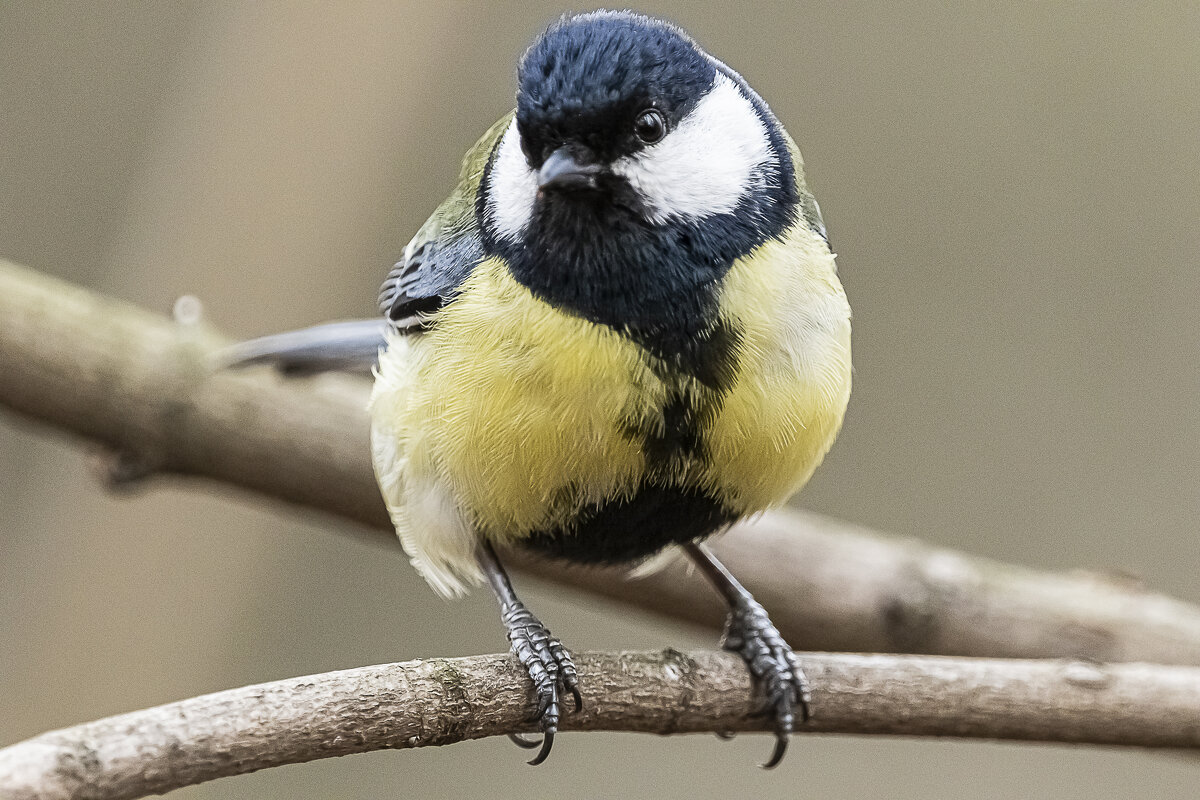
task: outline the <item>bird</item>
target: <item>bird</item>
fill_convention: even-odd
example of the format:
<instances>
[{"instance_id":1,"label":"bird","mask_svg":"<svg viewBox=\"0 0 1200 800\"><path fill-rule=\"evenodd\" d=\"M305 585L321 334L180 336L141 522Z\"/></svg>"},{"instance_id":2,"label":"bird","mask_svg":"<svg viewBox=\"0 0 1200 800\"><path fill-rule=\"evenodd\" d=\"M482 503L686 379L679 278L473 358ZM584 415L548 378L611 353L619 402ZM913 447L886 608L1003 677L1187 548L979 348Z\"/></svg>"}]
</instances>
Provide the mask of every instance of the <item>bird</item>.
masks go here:
<instances>
[{"instance_id":1,"label":"bird","mask_svg":"<svg viewBox=\"0 0 1200 800\"><path fill-rule=\"evenodd\" d=\"M851 389L850 310L817 202L806 185L799 149L768 106L741 76L672 23L625 10L564 15L540 33L518 62L516 104L467 151L456 188L412 238L378 294L381 319L333 323L235 345L227 364L273 363L291 373L371 367L371 452L378 483L400 541L417 572L442 596L455 597L486 583L495 595L510 646L533 685L540 740L510 734L541 763L548 757L563 714L581 708L583 681L568 650L520 600L502 564L503 552L515 548L582 565L635 564L682 550L729 606L721 645L740 656L764 692L776 739L765 768L780 763L797 722L809 719L811 692L798 660L763 608L703 542L736 522L783 503L806 483L840 432Z\"/></svg>"}]
</instances>

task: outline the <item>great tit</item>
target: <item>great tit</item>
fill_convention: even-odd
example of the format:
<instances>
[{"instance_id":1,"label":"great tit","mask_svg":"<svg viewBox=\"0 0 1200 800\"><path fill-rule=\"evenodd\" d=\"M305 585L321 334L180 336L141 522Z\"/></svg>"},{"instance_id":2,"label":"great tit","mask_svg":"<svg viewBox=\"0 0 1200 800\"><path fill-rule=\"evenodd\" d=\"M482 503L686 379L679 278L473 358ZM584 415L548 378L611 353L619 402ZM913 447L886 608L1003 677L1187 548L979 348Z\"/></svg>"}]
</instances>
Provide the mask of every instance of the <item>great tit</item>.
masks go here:
<instances>
[{"instance_id":1,"label":"great tit","mask_svg":"<svg viewBox=\"0 0 1200 800\"><path fill-rule=\"evenodd\" d=\"M579 677L569 652L517 598L496 550L515 546L580 564L635 563L680 545L730 606L722 646L740 655L765 691L777 738L768 768L780 762L797 715L808 718L809 689L796 658L762 608L701 542L738 520L784 502L807 482L841 427L851 387L850 312L816 202L806 187L799 150L765 103L740 76L672 24L628 12L600 11L561 18L536 39L519 62L516 110L495 123L465 156L458 186L420 229L383 285L379 303L385 322L340 323L248 342L235 353L235 361L273 361L297 372L378 360L370 404L372 455L380 488L403 546L420 575L441 595L454 596L486 581L498 599L508 639L536 689L541 763L549 753L567 694L580 707Z\"/></svg>"}]
</instances>

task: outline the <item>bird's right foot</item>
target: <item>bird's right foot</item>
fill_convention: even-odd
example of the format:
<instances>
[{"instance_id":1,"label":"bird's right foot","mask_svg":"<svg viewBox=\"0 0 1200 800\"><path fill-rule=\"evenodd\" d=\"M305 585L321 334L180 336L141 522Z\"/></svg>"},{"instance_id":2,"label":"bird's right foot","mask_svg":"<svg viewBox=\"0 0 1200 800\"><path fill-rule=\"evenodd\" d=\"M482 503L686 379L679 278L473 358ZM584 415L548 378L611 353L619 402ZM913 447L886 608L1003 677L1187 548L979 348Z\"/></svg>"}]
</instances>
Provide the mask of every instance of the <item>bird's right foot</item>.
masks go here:
<instances>
[{"instance_id":1,"label":"bird's right foot","mask_svg":"<svg viewBox=\"0 0 1200 800\"><path fill-rule=\"evenodd\" d=\"M542 763L550 754L560 717L560 700L568 693L573 696L575 712L582 708L582 700L578 687L578 676L571 656L559 641L552 636L544 624L534 616L519 601L505 606L501 614L513 651L533 682L536 701L535 718L542 733L542 741L526 739L516 734L510 734L510 738L521 747L532 749L541 746L538 753L528 764L535 765Z\"/></svg>"},{"instance_id":2,"label":"bird's right foot","mask_svg":"<svg viewBox=\"0 0 1200 800\"><path fill-rule=\"evenodd\" d=\"M766 696L768 711L775 720L776 745L770 759L762 766L768 770L777 766L782 760L795 724L797 711L801 722L809 720L811 696L808 682L793 651L770 620L763 607L747 595L733 604L730 610L722 643L723 649L739 654L746 664L755 681L760 684Z\"/></svg>"}]
</instances>

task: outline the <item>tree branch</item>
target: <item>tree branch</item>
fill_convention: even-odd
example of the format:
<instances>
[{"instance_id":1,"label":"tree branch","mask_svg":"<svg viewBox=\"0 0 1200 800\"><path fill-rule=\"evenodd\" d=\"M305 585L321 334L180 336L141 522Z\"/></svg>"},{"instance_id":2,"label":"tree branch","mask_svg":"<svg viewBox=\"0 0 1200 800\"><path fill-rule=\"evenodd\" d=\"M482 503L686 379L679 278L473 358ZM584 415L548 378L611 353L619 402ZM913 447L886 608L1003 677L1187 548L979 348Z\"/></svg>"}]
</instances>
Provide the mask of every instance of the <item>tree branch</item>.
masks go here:
<instances>
[{"instance_id":1,"label":"tree branch","mask_svg":"<svg viewBox=\"0 0 1200 800\"><path fill-rule=\"evenodd\" d=\"M52 732L0 750L0 795L8 800L125 800L269 767L367 751L440 745L530 728L524 717L532 702L524 676L509 655L494 655L372 666L286 680L216 693ZM997 660L875 655L802 654L802 663L818 689L815 719L801 729L806 732L946 736L1168 748L1200 748L1200 668L1138 664L1100 665L1082 662ZM666 651L649 653L589 653L578 656L585 709L564 719L564 729L676 733L765 730L767 722L741 661L730 653Z\"/></svg>"},{"instance_id":2,"label":"tree branch","mask_svg":"<svg viewBox=\"0 0 1200 800\"><path fill-rule=\"evenodd\" d=\"M395 542L369 466L365 382L340 375L289 381L266 370L232 373L212 370L213 353L227 342L201 326L183 324L0 260L0 403L36 420L93 440L119 454L108 475L115 483L158 473L198 476L355 521L386 535L379 541ZM713 547L767 608L787 639L817 649L1012 657L1082 657L1097 660L1200 664L1200 608L1086 572L1059 575L1003 564L876 533L812 514L782 511L738 526ZM541 576L691 621L717 626L723 615L715 597L679 564L647 580L627 580L620 571L572 569L513 554L523 566Z\"/></svg>"}]
</instances>

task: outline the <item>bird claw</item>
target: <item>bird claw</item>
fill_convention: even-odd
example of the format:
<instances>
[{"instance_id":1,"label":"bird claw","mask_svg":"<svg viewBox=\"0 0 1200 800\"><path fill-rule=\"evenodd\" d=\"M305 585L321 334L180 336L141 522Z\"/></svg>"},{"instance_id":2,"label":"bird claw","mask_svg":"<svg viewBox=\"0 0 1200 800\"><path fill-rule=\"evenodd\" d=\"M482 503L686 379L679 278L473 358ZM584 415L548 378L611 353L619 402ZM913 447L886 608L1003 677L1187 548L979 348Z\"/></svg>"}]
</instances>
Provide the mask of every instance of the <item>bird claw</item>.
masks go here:
<instances>
[{"instance_id":1,"label":"bird claw","mask_svg":"<svg viewBox=\"0 0 1200 800\"><path fill-rule=\"evenodd\" d=\"M762 765L766 770L777 766L785 755L790 735L793 731L798 710L801 722L806 722L810 717L811 696L808 682L794 653L770 620L763 607L753 600L738 603L731 609L722 643L724 649L737 653L746 664L756 683L762 687L766 696L768 709L775 721L776 744L770 758Z\"/></svg>"},{"instance_id":2,"label":"bird claw","mask_svg":"<svg viewBox=\"0 0 1200 800\"><path fill-rule=\"evenodd\" d=\"M767 770L772 769L778 765L782 760L787 750L790 737L786 734L781 734L777 732L775 745L771 756L766 763L760 765L762 769Z\"/></svg>"},{"instance_id":3,"label":"bird claw","mask_svg":"<svg viewBox=\"0 0 1200 800\"><path fill-rule=\"evenodd\" d=\"M542 763L550 754L560 717L560 700L568 692L573 698L575 713L582 709L582 697L578 688L578 675L570 654L537 618L518 602L505 607L502 615L512 649L533 683L536 700L536 712L534 716L543 735L541 741L527 739L516 734L510 734L509 738L521 747L529 749L541 746L538 753L528 764L535 765Z\"/></svg>"},{"instance_id":4,"label":"bird claw","mask_svg":"<svg viewBox=\"0 0 1200 800\"><path fill-rule=\"evenodd\" d=\"M508 738L519 747L526 749L533 749L542 745L542 740L534 738L528 738L521 734L515 733L508 733Z\"/></svg>"}]
</instances>

